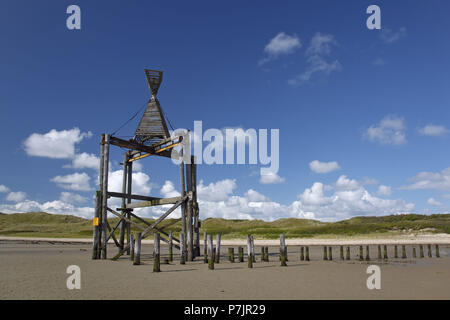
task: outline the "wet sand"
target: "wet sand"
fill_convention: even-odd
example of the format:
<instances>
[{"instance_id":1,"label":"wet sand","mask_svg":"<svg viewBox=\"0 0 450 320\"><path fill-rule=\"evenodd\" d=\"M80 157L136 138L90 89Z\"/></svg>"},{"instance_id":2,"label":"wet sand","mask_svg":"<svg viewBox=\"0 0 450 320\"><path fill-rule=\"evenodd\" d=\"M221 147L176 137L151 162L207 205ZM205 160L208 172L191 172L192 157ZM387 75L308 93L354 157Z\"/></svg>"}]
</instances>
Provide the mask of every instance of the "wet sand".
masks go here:
<instances>
[{"instance_id":1,"label":"wet sand","mask_svg":"<svg viewBox=\"0 0 450 320\"><path fill-rule=\"evenodd\" d=\"M288 245L288 267L281 267L278 258L278 246L269 247L270 262L260 262L260 249L255 240L256 262L253 269L247 268L247 262L237 263L237 247L235 247L236 263L228 262L226 245L222 247L221 263L215 265L215 270L209 270L203 259L180 265L178 253L174 255L174 262L169 265L161 264L161 273L153 273L152 246L148 244L143 244L142 264L134 267L126 255L117 261L105 260L91 260L91 245L87 243L34 243L2 240L0 244L0 299L198 299L202 300L215 299L384 299L450 299L450 245L440 245L440 258L435 258L433 245L433 258L427 258L427 250L425 246L425 258L412 259L412 246L407 246L407 259L392 259L394 247L389 247L389 259L387 263L377 260L377 246L370 246L371 261L359 261L359 246L351 247L351 261L341 261L339 257L339 247L333 247L333 261L322 261L322 246L310 247L310 261L299 261L300 246ZM66 286L67 275L66 268L70 265L78 265L81 269L81 290L68 290ZM381 269L381 290L368 290L365 282L370 275L366 273L367 267L372 264L379 265ZM116 247L109 246L109 258L118 251ZM167 257L167 246L162 246L162 258Z\"/></svg>"}]
</instances>

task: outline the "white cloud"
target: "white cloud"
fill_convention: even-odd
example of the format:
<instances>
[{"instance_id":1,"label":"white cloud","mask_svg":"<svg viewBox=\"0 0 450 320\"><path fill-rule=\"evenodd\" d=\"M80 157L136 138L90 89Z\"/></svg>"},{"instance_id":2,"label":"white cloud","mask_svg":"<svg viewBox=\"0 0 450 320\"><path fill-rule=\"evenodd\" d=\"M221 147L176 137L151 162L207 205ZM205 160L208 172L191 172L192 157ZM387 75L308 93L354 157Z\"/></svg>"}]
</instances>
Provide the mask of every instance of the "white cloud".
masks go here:
<instances>
[{"instance_id":1,"label":"white cloud","mask_svg":"<svg viewBox=\"0 0 450 320\"><path fill-rule=\"evenodd\" d=\"M259 65L262 65L273 59L276 59L278 56L290 54L294 52L302 46L300 39L294 34L293 36L288 35L283 32L281 32L270 40L269 43L265 46L264 51L268 56L259 61Z\"/></svg>"},{"instance_id":2,"label":"white cloud","mask_svg":"<svg viewBox=\"0 0 450 320\"><path fill-rule=\"evenodd\" d=\"M322 174L331 172L337 170L341 169L340 168L339 164L335 161L329 162L322 162L318 160L314 160L309 163L309 166L312 171L316 173L320 173Z\"/></svg>"},{"instance_id":3,"label":"white cloud","mask_svg":"<svg viewBox=\"0 0 450 320\"><path fill-rule=\"evenodd\" d=\"M90 185L89 184L90 177L85 173L73 173L75 174L71 174L63 176L57 176L51 179L51 181L56 183L59 187L70 190L79 191L90 191L91 189Z\"/></svg>"},{"instance_id":4,"label":"white cloud","mask_svg":"<svg viewBox=\"0 0 450 320\"><path fill-rule=\"evenodd\" d=\"M387 28L382 28L381 32L380 33L380 39L384 42L389 44L394 43L398 41L402 38L406 36L406 29L405 27L401 27L396 31L392 31L391 29Z\"/></svg>"},{"instance_id":5,"label":"white cloud","mask_svg":"<svg viewBox=\"0 0 450 320\"><path fill-rule=\"evenodd\" d=\"M0 185L0 193L5 193L9 192L9 188L3 185Z\"/></svg>"},{"instance_id":6,"label":"white cloud","mask_svg":"<svg viewBox=\"0 0 450 320\"><path fill-rule=\"evenodd\" d=\"M223 201L227 199L229 195L233 193L233 190L237 188L236 180L232 179L225 179L219 181L215 183L210 183L209 185L205 185L202 179L197 187L198 197L203 199L207 201Z\"/></svg>"},{"instance_id":7,"label":"white cloud","mask_svg":"<svg viewBox=\"0 0 450 320\"><path fill-rule=\"evenodd\" d=\"M73 164L64 166L66 168L71 168L78 169L89 168L98 170L99 168L99 164L100 160L99 159L96 155L83 152L83 153L79 154L75 154L73 160L72 158L72 163Z\"/></svg>"},{"instance_id":8,"label":"white cloud","mask_svg":"<svg viewBox=\"0 0 450 320\"><path fill-rule=\"evenodd\" d=\"M133 172L132 177L132 190L133 194L146 195L150 195L151 189L152 191L152 186L150 182L150 177L146 174L142 172ZM122 169L110 172L108 178L108 185L109 191L116 192L122 192L123 175L123 171Z\"/></svg>"},{"instance_id":9,"label":"white cloud","mask_svg":"<svg viewBox=\"0 0 450 320\"><path fill-rule=\"evenodd\" d=\"M437 201L433 198L429 198L427 201L428 204L434 206L443 206L443 204Z\"/></svg>"},{"instance_id":10,"label":"white cloud","mask_svg":"<svg viewBox=\"0 0 450 320\"><path fill-rule=\"evenodd\" d=\"M425 189L446 191L450 190L450 166L449 168L444 169L440 172L436 173L437 172L421 172L417 174L417 175L407 180L412 183L410 185L401 187L401 189L417 190L421 189Z\"/></svg>"},{"instance_id":11,"label":"white cloud","mask_svg":"<svg viewBox=\"0 0 450 320\"><path fill-rule=\"evenodd\" d=\"M442 136L448 133L449 131L447 128L441 125L437 125L429 124L424 127L419 129L419 133L423 135L430 136Z\"/></svg>"},{"instance_id":12,"label":"white cloud","mask_svg":"<svg viewBox=\"0 0 450 320\"><path fill-rule=\"evenodd\" d=\"M45 157L59 159L71 158L75 156L75 144L81 142L84 138L88 138L92 136L92 132L86 132L82 133L79 128L72 128L74 129L58 131L54 129L45 134L33 133L24 141L24 148L27 154L31 156Z\"/></svg>"},{"instance_id":13,"label":"white cloud","mask_svg":"<svg viewBox=\"0 0 450 320\"><path fill-rule=\"evenodd\" d=\"M88 198L75 193L67 192L61 192L59 200L65 203L75 204L78 203L82 203L88 200Z\"/></svg>"},{"instance_id":14,"label":"white cloud","mask_svg":"<svg viewBox=\"0 0 450 320\"><path fill-rule=\"evenodd\" d=\"M176 197L180 196L180 192L175 189L173 182L166 180L164 185L163 186L160 191L161 195L166 198L171 197Z\"/></svg>"},{"instance_id":15,"label":"white cloud","mask_svg":"<svg viewBox=\"0 0 450 320\"><path fill-rule=\"evenodd\" d=\"M392 190L390 186L380 185L377 192L379 195L388 196L390 196L392 194Z\"/></svg>"},{"instance_id":16,"label":"white cloud","mask_svg":"<svg viewBox=\"0 0 450 320\"><path fill-rule=\"evenodd\" d=\"M260 193L252 189L249 189L245 194L245 196L249 201L254 202L264 202L269 201L269 199Z\"/></svg>"},{"instance_id":17,"label":"white cloud","mask_svg":"<svg viewBox=\"0 0 450 320\"><path fill-rule=\"evenodd\" d=\"M17 191L19 192L11 192L7 195L6 200L9 201L16 202L20 202L26 199L26 193L21 191Z\"/></svg>"},{"instance_id":18,"label":"white cloud","mask_svg":"<svg viewBox=\"0 0 450 320\"><path fill-rule=\"evenodd\" d=\"M381 144L400 145L406 143L406 138L405 133L406 127L404 121L404 119L393 115L388 115L381 120L378 125L374 125L368 128L365 132L364 137L368 139L373 142L378 142Z\"/></svg>"},{"instance_id":19,"label":"white cloud","mask_svg":"<svg viewBox=\"0 0 450 320\"><path fill-rule=\"evenodd\" d=\"M94 208L88 207L75 207L74 205L57 200L49 202L41 203L35 201L25 200L25 201L17 203L13 205L0 205L0 212L9 213L37 212L45 212L55 214L62 214L73 215L83 217L89 219L93 217L94 213Z\"/></svg>"},{"instance_id":20,"label":"white cloud","mask_svg":"<svg viewBox=\"0 0 450 320\"><path fill-rule=\"evenodd\" d=\"M320 33L316 33L311 40L311 43L306 51L307 61L307 66L305 71L292 79L288 80L288 84L295 86L303 85L304 84L311 80L312 76L315 74L319 74L330 75L334 71L339 71L343 68L338 60L331 62L325 60L324 56L330 54L332 45L337 45L333 35L324 35Z\"/></svg>"},{"instance_id":21,"label":"white cloud","mask_svg":"<svg viewBox=\"0 0 450 320\"><path fill-rule=\"evenodd\" d=\"M377 185L379 183L376 179L368 177L364 177L361 183L364 185Z\"/></svg>"},{"instance_id":22,"label":"white cloud","mask_svg":"<svg viewBox=\"0 0 450 320\"><path fill-rule=\"evenodd\" d=\"M268 174L260 175L260 180L258 181L262 184L275 184L282 183L286 180L278 175L279 174L274 173L270 173Z\"/></svg>"}]
</instances>

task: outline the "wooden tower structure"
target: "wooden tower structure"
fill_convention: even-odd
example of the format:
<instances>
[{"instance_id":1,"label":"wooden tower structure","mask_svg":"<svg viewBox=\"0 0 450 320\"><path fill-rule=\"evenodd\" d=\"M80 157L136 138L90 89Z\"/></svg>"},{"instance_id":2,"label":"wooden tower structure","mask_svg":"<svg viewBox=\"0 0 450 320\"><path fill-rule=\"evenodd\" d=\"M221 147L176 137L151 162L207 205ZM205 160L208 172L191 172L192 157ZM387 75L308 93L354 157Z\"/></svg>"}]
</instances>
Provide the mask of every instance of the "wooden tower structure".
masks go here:
<instances>
[{"instance_id":1,"label":"wooden tower structure","mask_svg":"<svg viewBox=\"0 0 450 320\"><path fill-rule=\"evenodd\" d=\"M138 235L140 240L157 233L160 240L167 243L171 241L175 242L174 246L189 261L200 255L200 244L199 231L200 225L196 186L196 165L194 156L190 156L189 135L174 135L170 136L161 106L156 96L162 80L163 71L144 69L151 95L148 104L132 139L124 140L109 134L102 134L100 144L100 156L99 187L95 196L95 210L93 222L94 228L93 240L94 240L92 259L107 259L107 243L111 238L119 249L113 260L124 254L130 254L130 248L133 241L131 231L132 225L140 231ZM179 159L181 195L177 197L164 198L133 194L132 189L133 162L151 156L156 156ZM112 192L108 190L109 152L111 146L117 146L128 150L124 153L122 188L121 192ZM167 205L172 205L169 209L151 224L134 213L133 209L145 207ZM181 220L182 224L182 232L179 238L169 236L165 228ZM181 208L181 218L173 220L170 224L161 226L161 222L179 207ZM122 199L121 208L112 208L107 204L110 197ZM108 223L108 213L118 217L119 221L113 226ZM185 150L183 156L183 147L179 152L173 148L178 145L184 146ZM114 234L120 229L119 238Z\"/></svg>"}]
</instances>

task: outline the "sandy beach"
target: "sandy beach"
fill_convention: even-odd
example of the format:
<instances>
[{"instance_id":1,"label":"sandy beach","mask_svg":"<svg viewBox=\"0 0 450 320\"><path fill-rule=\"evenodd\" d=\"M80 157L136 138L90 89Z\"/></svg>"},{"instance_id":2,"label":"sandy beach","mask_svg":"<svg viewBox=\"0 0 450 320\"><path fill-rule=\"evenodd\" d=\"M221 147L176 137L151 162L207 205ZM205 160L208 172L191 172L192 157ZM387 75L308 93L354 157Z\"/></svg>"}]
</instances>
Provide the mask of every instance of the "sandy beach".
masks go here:
<instances>
[{"instance_id":1,"label":"sandy beach","mask_svg":"<svg viewBox=\"0 0 450 320\"><path fill-rule=\"evenodd\" d=\"M151 243L144 243L141 265L134 267L126 255L117 261L91 259L91 246L89 242L68 241L64 242L47 242L28 239L24 241L8 239L0 239L0 299L197 299L201 300L216 299L377 299L450 299L450 244L441 239L431 239L434 243L440 241L440 258L433 257L412 258L412 245L407 246L407 259L394 259L393 245L388 248L389 261L377 261L377 246L370 245L371 261L359 261L359 246L351 246L351 261L340 261L339 256L339 240L321 239L333 245L333 261L322 261L322 244L308 239L297 240L303 245L310 245L310 261L300 261L298 242L288 240L288 267L281 267L278 258L278 248L275 244L269 248L270 262L260 262L260 247L263 243L255 240L257 259L253 269L247 268L247 263L229 262L227 255L228 242L224 241L221 252L221 262L215 265L215 270L208 270L208 266L199 258L195 261L180 265L177 249L173 264L161 264L161 273L152 273L152 247ZM67 275L66 270L69 265L78 265L81 270L81 290L69 290L66 286ZM369 276L366 272L368 265L379 265L381 270L381 290L369 290L365 283ZM109 258L118 251L116 247L109 246ZM168 257L167 245L162 248L162 257ZM390 243L391 239L376 239L377 243ZM231 243L236 250L241 241ZM269 241L266 245L271 245L273 241Z\"/></svg>"}]
</instances>

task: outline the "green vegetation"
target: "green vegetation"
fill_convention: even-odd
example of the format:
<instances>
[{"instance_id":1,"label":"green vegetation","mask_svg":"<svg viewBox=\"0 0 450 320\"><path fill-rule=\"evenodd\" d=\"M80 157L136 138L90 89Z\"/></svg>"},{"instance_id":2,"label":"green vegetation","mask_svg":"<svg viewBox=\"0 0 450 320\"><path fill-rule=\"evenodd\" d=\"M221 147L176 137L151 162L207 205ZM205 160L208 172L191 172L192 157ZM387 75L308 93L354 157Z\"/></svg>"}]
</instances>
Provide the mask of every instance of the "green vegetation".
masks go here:
<instances>
[{"instance_id":1,"label":"green vegetation","mask_svg":"<svg viewBox=\"0 0 450 320\"><path fill-rule=\"evenodd\" d=\"M287 238L297 238L314 237L335 235L340 236L349 236L383 234L389 233L394 234L400 234L404 232L410 232L415 233L421 231L432 233L450 233L450 214L421 215L415 214L394 215L379 217L359 217L332 223L327 223L314 220L289 218L268 222L260 220L230 220L214 218L209 218L202 221L202 226L200 231L202 240L204 231L215 234L221 233L223 239L245 239L248 233L259 239L275 239L279 237L280 233L284 233ZM91 220L68 215L58 215L39 212L32 213L0 214L0 235L6 236L29 237L72 238L92 238L92 225ZM167 229L173 231L175 235L181 233L181 223L177 222ZM114 218L109 220L111 227L117 225L118 219ZM173 220L169 219L162 222L162 226L168 224ZM144 219L151 224L153 219ZM134 225L132 231L139 231Z\"/></svg>"}]
</instances>

